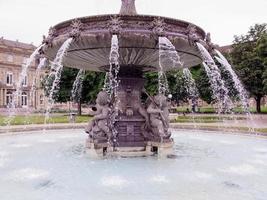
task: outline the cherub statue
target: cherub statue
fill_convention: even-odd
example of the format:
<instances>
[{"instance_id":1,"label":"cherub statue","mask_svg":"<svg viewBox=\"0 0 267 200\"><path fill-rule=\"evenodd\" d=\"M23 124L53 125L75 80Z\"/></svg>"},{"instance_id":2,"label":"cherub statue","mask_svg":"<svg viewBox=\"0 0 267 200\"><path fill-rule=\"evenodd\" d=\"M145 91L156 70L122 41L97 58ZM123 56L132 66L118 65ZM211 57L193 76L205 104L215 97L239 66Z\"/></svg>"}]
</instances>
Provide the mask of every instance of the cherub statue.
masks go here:
<instances>
[{"instance_id":1,"label":"cherub statue","mask_svg":"<svg viewBox=\"0 0 267 200\"><path fill-rule=\"evenodd\" d=\"M154 136L158 136L161 138L168 138L170 137L170 133L168 132L169 124L169 115L167 99L164 95L158 95L151 99L151 103L149 105L147 109L147 111L149 115L150 122Z\"/></svg>"},{"instance_id":2,"label":"cherub statue","mask_svg":"<svg viewBox=\"0 0 267 200\"><path fill-rule=\"evenodd\" d=\"M109 139L111 137L111 133L110 129L108 125L109 110L109 94L108 96L107 92L101 91L97 96L96 102L96 106L95 110L92 114L94 115L94 117L88 124L86 131L90 136L92 138L105 138Z\"/></svg>"}]
</instances>

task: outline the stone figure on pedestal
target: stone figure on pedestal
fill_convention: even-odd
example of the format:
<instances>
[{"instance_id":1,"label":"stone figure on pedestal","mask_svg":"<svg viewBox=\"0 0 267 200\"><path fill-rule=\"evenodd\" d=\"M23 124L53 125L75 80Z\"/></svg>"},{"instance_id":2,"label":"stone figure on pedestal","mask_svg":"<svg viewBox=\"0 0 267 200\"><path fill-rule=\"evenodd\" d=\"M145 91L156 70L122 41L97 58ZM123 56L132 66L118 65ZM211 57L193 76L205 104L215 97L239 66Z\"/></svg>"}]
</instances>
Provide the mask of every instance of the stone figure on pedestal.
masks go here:
<instances>
[{"instance_id":1,"label":"stone figure on pedestal","mask_svg":"<svg viewBox=\"0 0 267 200\"><path fill-rule=\"evenodd\" d=\"M157 95L153 98L151 98L151 101L149 105L148 104L147 113L148 111L151 127L151 129L154 137L156 138L165 139L169 139L171 135L168 131L169 125L169 117L168 119L169 113L168 109L167 98L163 95Z\"/></svg>"},{"instance_id":2,"label":"stone figure on pedestal","mask_svg":"<svg viewBox=\"0 0 267 200\"><path fill-rule=\"evenodd\" d=\"M96 109L93 114L94 116L92 120L89 123L86 129L86 132L89 134L90 138L95 139L109 140L111 137L111 131L108 125L109 115L110 111L109 106L109 95L106 93L108 92L101 91L98 95L96 101Z\"/></svg>"}]
</instances>

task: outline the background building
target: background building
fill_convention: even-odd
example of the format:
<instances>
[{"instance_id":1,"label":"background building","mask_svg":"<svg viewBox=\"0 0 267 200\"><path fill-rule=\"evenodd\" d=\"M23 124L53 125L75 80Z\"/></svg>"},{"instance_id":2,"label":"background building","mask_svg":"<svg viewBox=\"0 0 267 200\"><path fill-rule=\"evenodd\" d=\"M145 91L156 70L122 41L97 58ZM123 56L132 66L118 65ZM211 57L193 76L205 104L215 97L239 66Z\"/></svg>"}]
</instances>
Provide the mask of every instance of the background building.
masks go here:
<instances>
[{"instance_id":1,"label":"background building","mask_svg":"<svg viewBox=\"0 0 267 200\"><path fill-rule=\"evenodd\" d=\"M0 104L1 114L4 114L4 112L7 112L7 109L10 105L10 103L14 97L14 95L19 78L19 75L22 69L22 65L26 63L26 60L32 53L36 48L33 44L27 44L16 41L7 40L2 37L0 40ZM40 110L45 108L45 100L44 91L41 87L41 80L44 76L45 71L41 71L39 75L36 74L36 70L38 65L38 59L33 62L28 71L25 80L23 80L22 90L15 108L22 112L28 109L33 110ZM33 94L31 96L31 90Z\"/></svg>"}]
</instances>

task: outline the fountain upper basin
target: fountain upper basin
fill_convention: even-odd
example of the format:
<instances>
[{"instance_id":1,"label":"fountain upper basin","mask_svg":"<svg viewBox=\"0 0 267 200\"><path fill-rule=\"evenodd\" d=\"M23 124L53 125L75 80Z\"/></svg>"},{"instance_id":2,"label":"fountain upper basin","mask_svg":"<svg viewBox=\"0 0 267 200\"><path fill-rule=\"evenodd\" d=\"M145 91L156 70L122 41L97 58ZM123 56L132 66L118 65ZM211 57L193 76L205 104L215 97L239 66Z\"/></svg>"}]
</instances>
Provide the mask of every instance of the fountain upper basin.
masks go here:
<instances>
[{"instance_id":1,"label":"fountain upper basin","mask_svg":"<svg viewBox=\"0 0 267 200\"><path fill-rule=\"evenodd\" d=\"M184 67L189 67L194 66L202 62L200 53L195 46L190 42L189 29L190 26L195 28L194 36L205 45L205 32L200 28L188 22L162 17L143 15L100 15L98 16L85 17L72 20L68 20L57 25L52 28L46 40L47 45L43 50L45 54L50 60L54 59L58 50L65 40L70 37L75 37L63 61L64 66L94 71L107 71L109 67L109 55L110 51L112 34L117 34L119 39L120 55L119 63L123 66L138 66L144 71L158 71L159 67L159 52L158 37L163 36L167 37L175 47L180 57ZM167 71L172 69L171 65L167 66L162 70Z\"/></svg>"}]
</instances>

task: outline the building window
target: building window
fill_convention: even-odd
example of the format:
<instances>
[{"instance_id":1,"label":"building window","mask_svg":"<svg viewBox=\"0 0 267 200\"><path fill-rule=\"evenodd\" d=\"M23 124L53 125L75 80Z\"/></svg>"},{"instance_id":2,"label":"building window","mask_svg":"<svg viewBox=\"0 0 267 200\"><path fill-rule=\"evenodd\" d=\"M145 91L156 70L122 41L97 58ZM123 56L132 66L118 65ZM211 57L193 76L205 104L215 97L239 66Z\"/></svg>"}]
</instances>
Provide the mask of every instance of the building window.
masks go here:
<instances>
[{"instance_id":1,"label":"building window","mask_svg":"<svg viewBox=\"0 0 267 200\"><path fill-rule=\"evenodd\" d=\"M22 86L27 86L27 76L25 76L22 82Z\"/></svg>"},{"instance_id":2,"label":"building window","mask_svg":"<svg viewBox=\"0 0 267 200\"><path fill-rule=\"evenodd\" d=\"M27 93L26 92L22 92L21 99L21 105L24 107L28 105L27 98Z\"/></svg>"},{"instance_id":3,"label":"building window","mask_svg":"<svg viewBox=\"0 0 267 200\"><path fill-rule=\"evenodd\" d=\"M7 91L6 94L6 105L9 107L11 107L12 102L13 98L13 93L11 91Z\"/></svg>"},{"instance_id":4,"label":"building window","mask_svg":"<svg viewBox=\"0 0 267 200\"><path fill-rule=\"evenodd\" d=\"M44 95L40 95L40 105L43 105L44 101Z\"/></svg>"},{"instance_id":5,"label":"building window","mask_svg":"<svg viewBox=\"0 0 267 200\"><path fill-rule=\"evenodd\" d=\"M8 85L12 85L13 83L13 73L9 72L8 72L6 76L6 84Z\"/></svg>"}]
</instances>

